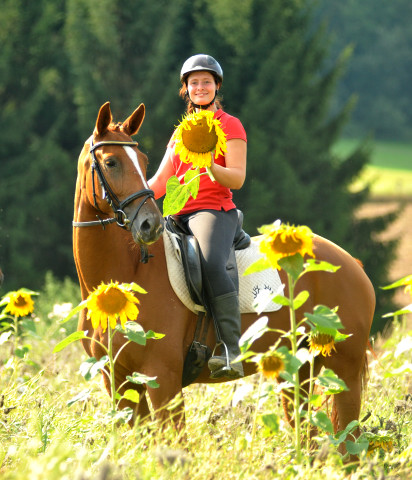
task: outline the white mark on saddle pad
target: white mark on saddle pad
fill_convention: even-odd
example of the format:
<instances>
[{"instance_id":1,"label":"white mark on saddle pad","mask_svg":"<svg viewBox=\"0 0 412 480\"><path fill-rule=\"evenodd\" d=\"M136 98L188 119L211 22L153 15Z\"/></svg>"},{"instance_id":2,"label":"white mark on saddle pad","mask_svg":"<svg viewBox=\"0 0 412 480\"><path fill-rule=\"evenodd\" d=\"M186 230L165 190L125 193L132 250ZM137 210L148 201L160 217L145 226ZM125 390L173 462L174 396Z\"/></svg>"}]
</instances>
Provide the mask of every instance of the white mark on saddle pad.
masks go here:
<instances>
[{"instance_id":1,"label":"white mark on saddle pad","mask_svg":"<svg viewBox=\"0 0 412 480\"><path fill-rule=\"evenodd\" d=\"M238 267L239 281L239 297L241 313L256 313L256 309L252 306L258 301L262 305L265 298L268 298L266 307L257 313L275 311L280 309L282 305L272 302L268 297L274 294L283 295L284 284L282 284L277 270L270 269L244 276L242 275L248 266L249 266L262 256L258 249L258 237L253 237L251 245L246 249L236 251L236 258ZM171 234L166 228L163 235L169 279L175 293L185 306L193 312L197 313L199 310L191 298L186 282L184 271L180 258L180 251L172 232Z\"/></svg>"}]
</instances>

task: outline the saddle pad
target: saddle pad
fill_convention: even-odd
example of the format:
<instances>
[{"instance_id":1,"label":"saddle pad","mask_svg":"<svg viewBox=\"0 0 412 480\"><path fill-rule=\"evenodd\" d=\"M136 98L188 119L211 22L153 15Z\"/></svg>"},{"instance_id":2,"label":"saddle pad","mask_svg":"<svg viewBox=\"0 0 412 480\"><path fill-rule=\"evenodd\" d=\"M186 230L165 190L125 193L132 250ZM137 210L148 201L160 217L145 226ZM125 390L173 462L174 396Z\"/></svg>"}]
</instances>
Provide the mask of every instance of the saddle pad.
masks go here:
<instances>
[{"instance_id":1,"label":"saddle pad","mask_svg":"<svg viewBox=\"0 0 412 480\"><path fill-rule=\"evenodd\" d=\"M238 267L239 281L239 297L241 313L256 313L276 311L281 308L282 305L274 303L268 299L265 307L257 312L253 305L258 301L263 303L265 298L275 293L279 295L283 295L284 284L282 284L277 270L270 269L244 276L243 274L247 267L253 263L262 256L258 249L258 237L253 237L251 244L248 248L236 251L236 258ZM168 273L170 282L174 291L178 297L186 307L196 314L199 310L199 306L196 306L191 298L187 285L180 255L180 250L174 235L165 228L163 236Z\"/></svg>"}]
</instances>

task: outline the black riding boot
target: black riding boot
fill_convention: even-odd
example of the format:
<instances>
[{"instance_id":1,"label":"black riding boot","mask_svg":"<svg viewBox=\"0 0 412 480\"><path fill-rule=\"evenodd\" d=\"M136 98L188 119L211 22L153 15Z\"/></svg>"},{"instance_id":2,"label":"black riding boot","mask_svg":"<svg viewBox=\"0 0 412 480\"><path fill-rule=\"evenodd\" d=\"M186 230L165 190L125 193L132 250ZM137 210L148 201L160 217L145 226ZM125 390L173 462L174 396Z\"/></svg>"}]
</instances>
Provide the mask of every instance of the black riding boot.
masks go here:
<instances>
[{"instance_id":1,"label":"black riding boot","mask_svg":"<svg viewBox=\"0 0 412 480\"><path fill-rule=\"evenodd\" d=\"M212 356L207 363L211 372L210 378L217 378L226 377L234 379L239 378L244 376L243 367L241 362L230 364L240 354L239 341L241 334L241 319L239 305L239 300L237 292L232 292L216 297L210 300L210 305L213 317L217 325L222 340L226 346L228 357L226 355L226 350L224 345L220 344L221 356Z\"/></svg>"}]
</instances>

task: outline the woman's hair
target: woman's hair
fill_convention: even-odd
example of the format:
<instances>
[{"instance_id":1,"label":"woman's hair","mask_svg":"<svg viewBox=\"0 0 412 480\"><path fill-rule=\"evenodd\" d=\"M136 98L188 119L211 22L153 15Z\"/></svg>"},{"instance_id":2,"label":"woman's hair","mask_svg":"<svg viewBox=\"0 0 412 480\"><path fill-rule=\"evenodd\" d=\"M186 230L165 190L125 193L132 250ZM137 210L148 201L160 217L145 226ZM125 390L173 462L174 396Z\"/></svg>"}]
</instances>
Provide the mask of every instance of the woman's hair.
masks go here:
<instances>
[{"instance_id":1,"label":"woman's hair","mask_svg":"<svg viewBox=\"0 0 412 480\"><path fill-rule=\"evenodd\" d=\"M190 100L187 90L187 84L185 81L179 91L179 96L185 100L186 104L186 113L189 114L193 112L194 110L193 104ZM218 94L215 99L215 103L218 109L222 108L222 96ZM221 82L213 75L215 79L216 85L219 86L221 85Z\"/></svg>"}]
</instances>

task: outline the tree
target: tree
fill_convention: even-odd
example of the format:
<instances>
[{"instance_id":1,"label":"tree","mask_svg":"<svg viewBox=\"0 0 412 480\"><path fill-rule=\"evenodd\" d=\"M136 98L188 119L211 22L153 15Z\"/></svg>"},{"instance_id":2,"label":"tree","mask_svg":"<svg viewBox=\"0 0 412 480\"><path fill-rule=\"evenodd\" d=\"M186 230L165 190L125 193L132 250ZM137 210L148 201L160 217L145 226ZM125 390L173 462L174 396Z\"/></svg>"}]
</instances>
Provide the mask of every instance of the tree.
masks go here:
<instances>
[{"instance_id":1,"label":"tree","mask_svg":"<svg viewBox=\"0 0 412 480\"><path fill-rule=\"evenodd\" d=\"M6 276L5 286L9 289L21 287L38 288L43 278L45 265L59 275L75 273L70 246L75 164L69 157L70 141L75 135L75 123L72 116L73 109L70 99L70 88L67 82L67 65L61 33L64 20L64 1L51 2L46 0L35 2L20 0L8 0L2 3L0 68L2 79L0 94L2 140L0 144L0 208L1 212L0 231L0 261Z\"/></svg>"}]
</instances>

